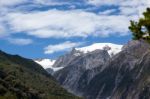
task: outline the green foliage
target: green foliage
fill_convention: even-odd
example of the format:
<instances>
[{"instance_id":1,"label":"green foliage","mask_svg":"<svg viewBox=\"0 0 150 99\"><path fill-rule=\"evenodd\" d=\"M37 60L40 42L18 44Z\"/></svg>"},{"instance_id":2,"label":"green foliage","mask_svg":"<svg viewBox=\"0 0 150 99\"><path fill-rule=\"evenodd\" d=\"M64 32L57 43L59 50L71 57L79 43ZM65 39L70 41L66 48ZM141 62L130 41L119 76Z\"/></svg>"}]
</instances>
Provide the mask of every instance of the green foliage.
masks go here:
<instances>
[{"instance_id":1,"label":"green foliage","mask_svg":"<svg viewBox=\"0 0 150 99\"><path fill-rule=\"evenodd\" d=\"M138 22L132 21L131 20L129 28L133 35L133 39L135 40L139 40L142 39L147 41L150 42L150 8L147 8L146 12L143 13L143 15L144 17L139 19L139 21Z\"/></svg>"},{"instance_id":2,"label":"green foliage","mask_svg":"<svg viewBox=\"0 0 150 99\"><path fill-rule=\"evenodd\" d=\"M79 99L79 98L67 92L67 91L60 87L60 86L51 75L48 74L42 67L31 60L23 58L19 56L15 55L10 55L0 51L0 99Z\"/></svg>"},{"instance_id":3,"label":"green foliage","mask_svg":"<svg viewBox=\"0 0 150 99\"><path fill-rule=\"evenodd\" d=\"M0 99L17 99L17 96L9 92L7 93L3 96L0 96Z\"/></svg>"}]
</instances>

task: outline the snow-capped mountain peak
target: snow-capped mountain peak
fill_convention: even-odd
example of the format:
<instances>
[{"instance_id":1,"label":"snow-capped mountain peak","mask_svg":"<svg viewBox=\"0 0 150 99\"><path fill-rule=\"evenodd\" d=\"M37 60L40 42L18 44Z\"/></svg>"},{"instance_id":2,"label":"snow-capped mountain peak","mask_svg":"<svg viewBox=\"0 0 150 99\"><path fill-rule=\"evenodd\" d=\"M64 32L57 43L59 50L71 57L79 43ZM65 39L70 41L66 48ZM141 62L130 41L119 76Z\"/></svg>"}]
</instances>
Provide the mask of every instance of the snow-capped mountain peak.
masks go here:
<instances>
[{"instance_id":1,"label":"snow-capped mountain peak","mask_svg":"<svg viewBox=\"0 0 150 99\"><path fill-rule=\"evenodd\" d=\"M120 52L123 46L124 45L120 45L111 43L97 43L93 44L89 46L78 48L75 49L78 50L84 53L92 52L93 51L99 49L103 50L107 50L110 56L114 55Z\"/></svg>"},{"instance_id":2,"label":"snow-capped mountain peak","mask_svg":"<svg viewBox=\"0 0 150 99\"><path fill-rule=\"evenodd\" d=\"M79 56L85 53L86 55L86 53L94 51L99 49L100 50L107 50L110 56L112 56L118 53L122 50L123 45L114 44L110 43L96 43L94 44L93 44L89 46L78 48L74 48L70 53L74 55L75 56ZM51 70L55 72L64 68L64 65L63 67L61 66L54 66L54 64L56 60L46 59L38 59L33 61L35 61L35 62L39 64L45 69L53 69ZM71 56L68 57L71 58Z\"/></svg>"},{"instance_id":3,"label":"snow-capped mountain peak","mask_svg":"<svg viewBox=\"0 0 150 99\"><path fill-rule=\"evenodd\" d=\"M54 64L56 60L46 59L38 59L34 60L35 62L41 65L44 69L48 69L49 68L53 70L54 72L59 70L63 68L64 67L53 67Z\"/></svg>"}]
</instances>

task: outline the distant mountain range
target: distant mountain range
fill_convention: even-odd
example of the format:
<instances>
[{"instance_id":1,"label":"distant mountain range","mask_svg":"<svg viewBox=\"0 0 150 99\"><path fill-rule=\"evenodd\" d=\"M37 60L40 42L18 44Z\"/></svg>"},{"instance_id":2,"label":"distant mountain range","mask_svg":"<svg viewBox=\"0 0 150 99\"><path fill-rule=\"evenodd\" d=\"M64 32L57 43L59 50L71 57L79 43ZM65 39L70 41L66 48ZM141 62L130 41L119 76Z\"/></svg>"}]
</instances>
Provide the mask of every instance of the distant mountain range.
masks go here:
<instances>
[{"instance_id":1,"label":"distant mountain range","mask_svg":"<svg viewBox=\"0 0 150 99\"><path fill-rule=\"evenodd\" d=\"M69 52L64 55L60 56L57 60L45 59L38 59L34 60L24 58L17 55L11 55L4 52L0 50L0 99L21 99L38 99L78 99L80 98L75 96L80 96L86 99L150 99L150 44L142 40L137 41L131 41L127 44L123 46L115 44L107 43L97 43L86 47L80 48L74 48ZM67 89L70 93L66 92ZM52 78L51 73L53 76ZM57 80L59 83L58 85Z\"/></svg>"},{"instance_id":2,"label":"distant mountain range","mask_svg":"<svg viewBox=\"0 0 150 99\"><path fill-rule=\"evenodd\" d=\"M86 99L150 99L150 48L150 44L142 40L138 41L131 41L127 44L123 46L109 43L93 44L93 45L81 48L76 48L72 49L72 51L64 55L59 57L55 62L52 67L55 68L63 67L63 68L53 73L53 75L59 82L62 86L70 92L76 95L84 97Z\"/></svg>"},{"instance_id":3,"label":"distant mountain range","mask_svg":"<svg viewBox=\"0 0 150 99\"><path fill-rule=\"evenodd\" d=\"M94 43L94 44L84 47L79 48L75 48L70 52L72 53L67 53L66 55L62 56L57 59L57 63L56 60L48 59L35 59L34 61L39 64L44 68L50 73L53 74L55 72L60 70L64 68L66 66L60 66L59 62L60 63L63 64L61 65L65 65L60 62L64 61L63 60L63 59L68 60L70 59L66 59L66 57L70 58L76 56L74 57L78 56L91 52L97 50L107 50L110 56L112 56L116 54L121 51L123 45L114 44L112 43ZM64 62L64 63L68 63L66 62L68 61ZM76 52L73 52L74 51Z\"/></svg>"}]
</instances>

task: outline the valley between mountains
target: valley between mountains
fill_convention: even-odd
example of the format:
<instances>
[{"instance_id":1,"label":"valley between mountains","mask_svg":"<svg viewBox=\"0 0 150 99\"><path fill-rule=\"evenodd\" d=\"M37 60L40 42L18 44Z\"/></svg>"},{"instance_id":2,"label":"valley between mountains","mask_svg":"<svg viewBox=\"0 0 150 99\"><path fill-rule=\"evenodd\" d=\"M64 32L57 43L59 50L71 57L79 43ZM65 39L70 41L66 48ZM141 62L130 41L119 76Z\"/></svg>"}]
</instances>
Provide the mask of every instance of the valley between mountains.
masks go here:
<instances>
[{"instance_id":1,"label":"valley between mountains","mask_svg":"<svg viewBox=\"0 0 150 99\"><path fill-rule=\"evenodd\" d=\"M150 44L143 40L133 40L124 45L120 45L109 43L98 43L82 48L74 48L69 52L60 57L56 60L46 59L35 59L37 60L27 59L17 55L11 55L4 52L0 50L0 99L150 99Z\"/></svg>"},{"instance_id":2,"label":"valley between mountains","mask_svg":"<svg viewBox=\"0 0 150 99\"><path fill-rule=\"evenodd\" d=\"M0 99L150 99L150 0L0 0Z\"/></svg>"}]
</instances>

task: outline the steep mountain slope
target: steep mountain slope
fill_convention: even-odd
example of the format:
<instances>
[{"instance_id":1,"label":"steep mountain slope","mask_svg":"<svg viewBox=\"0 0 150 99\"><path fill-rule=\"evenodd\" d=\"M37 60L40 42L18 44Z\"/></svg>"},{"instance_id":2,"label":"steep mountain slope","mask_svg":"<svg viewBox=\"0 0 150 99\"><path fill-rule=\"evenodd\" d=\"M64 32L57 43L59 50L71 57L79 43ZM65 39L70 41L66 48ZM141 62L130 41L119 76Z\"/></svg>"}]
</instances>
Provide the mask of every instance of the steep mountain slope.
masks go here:
<instances>
[{"instance_id":1,"label":"steep mountain slope","mask_svg":"<svg viewBox=\"0 0 150 99\"><path fill-rule=\"evenodd\" d=\"M61 56L58 58L53 66L54 67L64 67L69 66L67 65L79 56L84 54L83 53L83 52L78 51L74 48L73 47L72 51L62 56Z\"/></svg>"},{"instance_id":2,"label":"steep mountain slope","mask_svg":"<svg viewBox=\"0 0 150 99\"><path fill-rule=\"evenodd\" d=\"M63 69L55 73L54 72L54 77L59 81L61 85L69 91L77 95L82 96L84 91L85 91L86 86L87 86L92 78L104 68L104 64L111 59L109 58L121 51L122 45L118 45L109 43L97 43L86 47L80 48L75 48L69 53L58 58L53 66L55 67L59 67L60 66L64 67Z\"/></svg>"},{"instance_id":3,"label":"steep mountain slope","mask_svg":"<svg viewBox=\"0 0 150 99\"><path fill-rule=\"evenodd\" d=\"M104 69L95 76L86 87L85 90L84 96L88 99L150 99L150 70L150 44L147 43L143 41L131 41L133 42L129 42L125 47L124 45L123 51L122 51L111 59L106 65Z\"/></svg>"},{"instance_id":4,"label":"steep mountain slope","mask_svg":"<svg viewBox=\"0 0 150 99\"><path fill-rule=\"evenodd\" d=\"M61 70L55 73L54 75L58 81L59 81L62 86L71 92L76 94L77 95L82 96L82 90L88 83L93 76L97 74L98 71L102 68L104 63L109 60L110 56L106 50L96 50L92 52L87 53L83 53L75 49L73 49L70 53L63 57L62 62L61 61L60 63L61 57L58 61L60 62L59 65L57 63L57 66L64 66L65 67Z\"/></svg>"},{"instance_id":5,"label":"steep mountain slope","mask_svg":"<svg viewBox=\"0 0 150 99\"><path fill-rule=\"evenodd\" d=\"M65 67L69 65L69 63L75 59L77 58L75 57L82 56L87 53L92 52L96 50L104 50L108 51L109 55L112 56L120 52L122 48L123 45L114 44L110 43L95 43L93 44L85 47L77 48L73 48L72 51L62 56L61 56L58 58L53 66L54 67L58 67L62 66L60 67Z\"/></svg>"},{"instance_id":6,"label":"steep mountain slope","mask_svg":"<svg viewBox=\"0 0 150 99\"><path fill-rule=\"evenodd\" d=\"M91 51L84 52L80 50L77 49L72 52L77 52L77 54L75 53L69 54L70 56L72 55L76 55L72 57L67 57L67 60L63 59L63 60L67 61L68 59L68 62L63 69L55 73L54 76L59 81L62 86L71 92L77 95L85 97L87 99L150 99L150 44L142 40L138 41L131 41L122 48L122 51L115 55L108 54L109 48L105 48L102 50L97 50L90 52ZM60 61L60 64L56 66L58 66L62 63ZM62 64L63 66L63 61Z\"/></svg>"},{"instance_id":7,"label":"steep mountain slope","mask_svg":"<svg viewBox=\"0 0 150 99\"><path fill-rule=\"evenodd\" d=\"M41 66L37 64L33 61L32 60L23 58L17 55L10 55L0 51L0 99L78 99L78 97L76 97L70 94L65 90L59 86L60 85L56 83L55 79L46 72Z\"/></svg>"}]
</instances>

